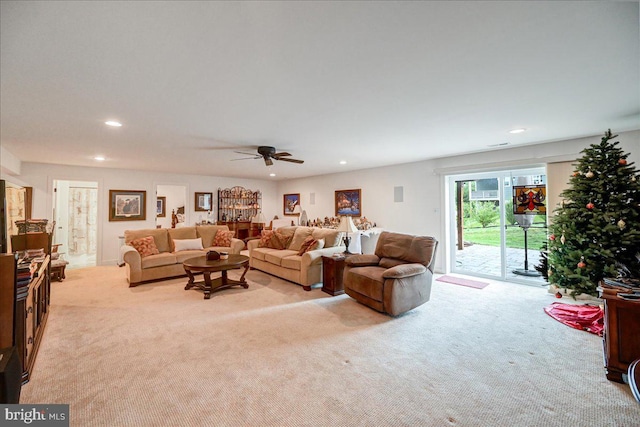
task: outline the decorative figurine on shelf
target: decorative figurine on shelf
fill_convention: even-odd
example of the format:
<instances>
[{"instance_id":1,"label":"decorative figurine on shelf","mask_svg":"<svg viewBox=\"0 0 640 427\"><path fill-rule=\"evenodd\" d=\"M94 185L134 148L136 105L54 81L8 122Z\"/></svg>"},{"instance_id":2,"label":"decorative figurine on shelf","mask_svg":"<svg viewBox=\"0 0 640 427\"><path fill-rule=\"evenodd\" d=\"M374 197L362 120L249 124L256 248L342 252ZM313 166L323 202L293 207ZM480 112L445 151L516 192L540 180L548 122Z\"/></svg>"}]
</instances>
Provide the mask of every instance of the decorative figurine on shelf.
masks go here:
<instances>
[{"instance_id":1,"label":"decorative figurine on shelf","mask_svg":"<svg viewBox=\"0 0 640 427\"><path fill-rule=\"evenodd\" d=\"M223 213L221 219L222 217L222 221L225 222L226 222L227 218L226 220L226 215L227 214Z\"/></svg>"}]
</instances>

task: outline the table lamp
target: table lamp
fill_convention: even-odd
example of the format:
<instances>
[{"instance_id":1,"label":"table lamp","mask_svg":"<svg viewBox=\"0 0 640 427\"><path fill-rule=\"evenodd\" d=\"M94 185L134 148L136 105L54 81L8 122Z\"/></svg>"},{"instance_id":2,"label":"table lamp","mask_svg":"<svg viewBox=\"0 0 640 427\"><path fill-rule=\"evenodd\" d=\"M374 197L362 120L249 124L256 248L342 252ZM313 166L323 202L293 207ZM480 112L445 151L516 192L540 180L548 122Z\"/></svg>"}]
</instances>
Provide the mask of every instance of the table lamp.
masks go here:
<instances>
[{"instance_id":1,"label":"table lamp","mask_svg":"<svg viewBox=\"0 0 640 427\"><path fill-rule=\"evenodd\" d=\"M251 223L257 224L258 231L260 234L266 222L266 219L262 212L260 211L251 219Z\"/></svg>"},{"instance_id":2,"label":"table lamp","mask_svg":"<svg viewBox=\"0 0 640 427\"><path fill-rule=\"evenodd\" d=\"M359 231L358 230L354 223L352 218L349 216L342 216L337 230L341 232L345 232L345 237L342 238L345 244L345 249L344 254L352 254L349 251L349 246L351 239L348 235L350 231L352 233Z\"/></svg>"}]
</instances>

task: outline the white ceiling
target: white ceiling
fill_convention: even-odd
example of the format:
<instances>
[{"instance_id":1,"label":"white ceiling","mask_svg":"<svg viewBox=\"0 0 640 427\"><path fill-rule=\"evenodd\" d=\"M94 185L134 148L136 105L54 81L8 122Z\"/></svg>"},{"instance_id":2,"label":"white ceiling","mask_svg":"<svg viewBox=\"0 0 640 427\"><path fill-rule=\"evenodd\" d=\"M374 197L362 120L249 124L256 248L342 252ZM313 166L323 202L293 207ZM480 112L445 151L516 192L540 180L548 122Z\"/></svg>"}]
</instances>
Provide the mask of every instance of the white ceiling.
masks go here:
<instances>
[{"instance_id":1,"label":"white ceiling","mask_svg":"<svg viewBox=\"0 0 640 427\"><path fill-rule=\"evenodd\" d=\"M640 129L640 18L637 2L98 2L2 2L0 13L1 145L23 161L268 179L268 169L261 160L230 161L242 157L233 150L253 152L250 146L271 145L305 161L304 165L276 162L271 169L281 180L498 149L491 145L508 143L512 146L603 134L609 127L615 132ZM123 122L122 128L109 128L102 123L112 118ZM513 136L508 130L526 127L527 132ZM92 158L99 153L108 159L98 164Z\"/></svg>"}]
</instances>

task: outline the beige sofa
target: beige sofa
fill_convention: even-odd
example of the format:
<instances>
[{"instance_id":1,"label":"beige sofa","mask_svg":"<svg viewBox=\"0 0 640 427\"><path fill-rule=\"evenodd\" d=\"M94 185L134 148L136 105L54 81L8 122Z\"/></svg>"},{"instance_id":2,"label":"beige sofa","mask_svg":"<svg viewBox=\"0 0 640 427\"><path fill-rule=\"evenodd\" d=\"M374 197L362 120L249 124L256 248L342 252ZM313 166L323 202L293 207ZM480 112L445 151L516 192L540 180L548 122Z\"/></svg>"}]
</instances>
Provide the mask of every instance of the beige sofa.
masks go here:
<instances>
[{"instance_id":1,"label":"beige sofa","mask_svg":"<svg viewBox=\"0 0 640 427\"><path fill-rule=\"evenodd\" d=\"M229 231L228 226L216 225L195 226L167 229L154 229L126 230L124 234L125 244L120 249L126 268L126 276L131 288L143 282L186 275L182 263L187 259L206 254L208 250L224 251L234 254L239 254L244 248L244 242L239 239L232 238L230 247L216 247L212 246L217 230ZM160 253L144 257L130 244L134 240L152 235L156 246ZM202 241L203 250L194 249L175 251L175 245L174 240L198 239Z\"/></svg>"},{"instance_id":2,"label":"beige sofa","mask_svg":"<svg viewBox=\"0 0 640 427\"><path fill-rule=\"evenodd\" d=\"M322 281L322 256L331 256L335 253L342 253L346 249L342 243L342 233L336 230L301 226L287 226L278 228L277 231L287 236L291 236L291 240L286 249L275 249L267 247L259 247L260 239L251 240L247 242L250 259L250 267L257 269L303 286L304 290L311 291L311 286ZM312 236L315 240L324 239L324 247L306 252L302 255L297 255L304 241L308 236Z\"/></svg>"}]
</instances>

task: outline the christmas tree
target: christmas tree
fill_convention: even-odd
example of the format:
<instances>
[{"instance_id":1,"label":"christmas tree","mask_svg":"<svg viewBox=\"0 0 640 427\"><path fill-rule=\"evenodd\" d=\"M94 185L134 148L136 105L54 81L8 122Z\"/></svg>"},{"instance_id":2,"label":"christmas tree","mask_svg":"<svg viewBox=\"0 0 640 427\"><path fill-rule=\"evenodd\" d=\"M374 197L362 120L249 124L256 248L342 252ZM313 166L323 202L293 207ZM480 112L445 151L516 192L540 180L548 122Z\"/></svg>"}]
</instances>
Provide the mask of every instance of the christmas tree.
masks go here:
<instances>
[{"instance_id":1,"label":"christmas tree","mask_svg":"<svg viewBox=\"0 0 640 427\"><path fill-rule=\"evenodd\" d=\"M621 266L637 266L640 249L640 177L633 164L627 161L628 155L616 146L620 143L610 141L618 137L607 130L600 144L594 144L582 151L583 155L575 165L575 169L569 182L570 187L561 194L564 201L561 207L556 209L549 230L548 253L547 257L549 282L561 288L569 289L572 296L583 294L597 295L597 286L603 277L616 277Z\"/></svg>"}]
</instances>

